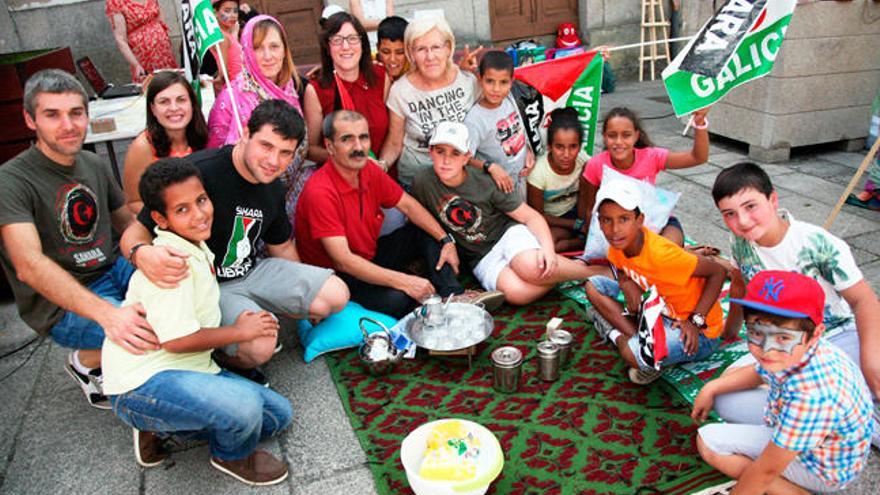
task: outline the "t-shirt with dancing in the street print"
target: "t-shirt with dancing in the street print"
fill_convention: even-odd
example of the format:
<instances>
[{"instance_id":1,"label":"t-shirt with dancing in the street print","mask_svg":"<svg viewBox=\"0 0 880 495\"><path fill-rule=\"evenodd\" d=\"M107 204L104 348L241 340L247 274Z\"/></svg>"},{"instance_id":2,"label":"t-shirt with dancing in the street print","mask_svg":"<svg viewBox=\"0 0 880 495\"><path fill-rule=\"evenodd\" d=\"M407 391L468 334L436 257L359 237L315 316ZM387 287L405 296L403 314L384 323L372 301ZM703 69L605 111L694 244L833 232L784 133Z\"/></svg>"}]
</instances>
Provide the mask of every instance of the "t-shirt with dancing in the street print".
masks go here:
<instances>
[{"instance_id":1,"label":"t-shirt with dancing in the street print","mask_svg":"<svg viewBox=\"0 0 880 495\"><path fill-rule=\"evenodd\" d=\"M387 100L387 105L391 112L404 119L404 137L403 148L398 161L399 181L410 186L418 170L431 167L431 160L428 153L429 141L437 125L442 121L463 122L468 111L479 96L479 89L476 77L469 73L455 69L458 73L452 83L442 88L430 91L424 91L417 88L411 83L408 76L402 77L391 87Z\"/></svg>"}]
</instances>

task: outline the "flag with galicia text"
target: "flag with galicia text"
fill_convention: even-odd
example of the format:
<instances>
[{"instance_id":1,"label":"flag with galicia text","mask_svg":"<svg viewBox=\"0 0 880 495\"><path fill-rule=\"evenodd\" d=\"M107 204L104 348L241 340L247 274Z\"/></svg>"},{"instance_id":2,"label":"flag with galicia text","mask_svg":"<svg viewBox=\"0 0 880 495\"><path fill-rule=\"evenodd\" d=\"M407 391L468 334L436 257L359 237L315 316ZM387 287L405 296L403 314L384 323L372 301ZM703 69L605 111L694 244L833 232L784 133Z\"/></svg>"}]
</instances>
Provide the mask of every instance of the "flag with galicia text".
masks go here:
<instances>
[{"instance_id":1,"label":"flag with galicia text","mask_svg":"<svg viewBox=\"0 0 880 495\"><path fill-rule=\"evenodd\" d=\"M181 0L181 29L183 36L182 44L184 68L188 79L196 91L196 95L200 95L198 83L199 69L205 54L210 47L222 41L223 36L209 0Z\"/></svg>"},{"instance_id":2,"label":"flag with galicia text","mask_svg":"<svg viewBox=\"0 0 880 495\"><path fill-rule=\"evenodd\" d=\"M598 52L593 51L516 68L514 72L515 83L512 91L526 129L530 145L536 155L546 151L546 131L549 124L549 114L556 108L569 106L577 110L584 133L582 151L592 157L596 134L603 70L603 60Z\"/></svg>"},{"instance_id":3,"label":"flag with galicia text","mask_svg":"<svg viewBox=\"0 0 880 495\"><path fill-rule=\"evenodd\" d=\"M662 73L665 86L677 116L685 115L713 104L721 99L733 88L768 74L772 69L798 0L727 0L714 15Z\"/></svg>"}]
</instances>

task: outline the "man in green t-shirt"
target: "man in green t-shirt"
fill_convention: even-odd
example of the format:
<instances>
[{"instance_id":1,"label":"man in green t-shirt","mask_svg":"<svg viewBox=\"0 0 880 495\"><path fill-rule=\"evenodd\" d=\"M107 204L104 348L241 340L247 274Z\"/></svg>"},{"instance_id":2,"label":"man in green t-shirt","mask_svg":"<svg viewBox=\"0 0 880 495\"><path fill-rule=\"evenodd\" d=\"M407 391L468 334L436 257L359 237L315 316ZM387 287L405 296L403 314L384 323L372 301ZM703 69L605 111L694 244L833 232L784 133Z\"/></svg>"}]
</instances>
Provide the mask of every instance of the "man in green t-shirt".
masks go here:
<instances>
[{"instance_id":1,"label":"man in green t-shirt","mask_svg":"<svg viewBox=\"0 0 880 495\"><path fill-rule=\"evenodd\" d=\"M78 383L93 407L110 409L102 390L101 348L105 335L128 351L137 354L158 348L157 341L139 305L120 309L133 268L120 256L111 229L122 232L133 219L108 168L94 153L82 151L89 119L86 92L73 76L60 70L50 69L37 72L27 82L24 89L24 118L28 127L36 133L36 144L0 166L0 262L12 287L20 316L29 326L42 335L50 334L59 345L73 349L66 362L66 370Z\"/></svg>"}]
</instances>

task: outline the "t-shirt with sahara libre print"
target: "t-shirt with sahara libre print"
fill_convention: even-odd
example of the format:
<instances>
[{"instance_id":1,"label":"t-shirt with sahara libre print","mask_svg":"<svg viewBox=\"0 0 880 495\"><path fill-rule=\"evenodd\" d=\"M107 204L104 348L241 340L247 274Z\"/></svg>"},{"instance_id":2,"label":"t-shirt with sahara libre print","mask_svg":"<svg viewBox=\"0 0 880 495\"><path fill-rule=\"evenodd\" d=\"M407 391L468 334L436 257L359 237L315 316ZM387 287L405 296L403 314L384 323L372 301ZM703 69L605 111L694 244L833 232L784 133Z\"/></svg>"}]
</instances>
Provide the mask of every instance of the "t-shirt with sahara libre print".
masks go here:
<instances>
[{"instance_id":1,"label":"t-shirt with sahara libre print","mask_svg":"<svg viewBox=\"0 0 880 495\"><path fill-rule=\"evenodd\" d=\"M290 238L291 227L285 213L284 197L285 191L280 181L276 180L268 184L253 184L245 180L234 167L232 157L233 145L215 149L207 149L192 154L187 157L201 171L206 191L214 206L214 216L210 239L206 242L215 257L214 262L218 281L222 283L245 276L257 264L256 251L257 241L262 240L268 244L281 244ZM151 231L155 225L144 207L137 219Z\"/></svg>"},{"instance_id":2,"label":"t-shirt with sahara libre print","mask_svg":"<svg viewBox=\"0 0 880 495\"><path fill-rule=\"evenodd\" d=\"M401 77L391 88L387 100L387 105L390 111L404 119L404 138L403 149L398 161L399 181L406 185L410 185L419 169L430 168L432 164L428 151L429 141L437 125L442 121L463 122L467 113L481 94L475 75L456 69L458 73L452 83L442 88L431 91L424 91L417 88L410 82L408 76Z\"/></svg>"},{"instance_id":3,"label":"t-shirt with sahara libre print","mask_svg":"<svg viewBox=\"0 0 880 495\"><path fill-rule=\"evenodd\" d=\"M73 166L65 166L52 161L34 146L0 166L0 226L15 223L31 223L36 227L44 254L84 285L94 282L114 264L119 250L111 235L112 228L111 213L124 205L124 198L106 163L93 153L85 151L78 152ZM65 311L42 296L15 276L15 271L4 248L0 244L0 260L14 293L19 312L23 320L38 333L45 334L63 317Z\"/></svg>"}]
</instances>

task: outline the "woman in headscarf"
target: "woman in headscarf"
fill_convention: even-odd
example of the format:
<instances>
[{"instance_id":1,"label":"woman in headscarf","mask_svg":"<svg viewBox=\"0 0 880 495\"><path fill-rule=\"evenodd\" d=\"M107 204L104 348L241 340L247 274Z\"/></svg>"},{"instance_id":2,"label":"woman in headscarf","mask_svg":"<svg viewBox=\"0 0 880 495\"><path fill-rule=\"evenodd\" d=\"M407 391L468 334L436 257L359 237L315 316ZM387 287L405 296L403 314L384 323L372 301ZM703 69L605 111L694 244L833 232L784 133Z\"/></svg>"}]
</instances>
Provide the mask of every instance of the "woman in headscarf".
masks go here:
<instances>
[{"instance_id":1,"label":"woman in headscarf","mask_svg":"<svg viewBox=\"0 0 880 495\"><path fill-rule=\"evenodd\" d=\"M240 136L232 101L233 97L238 111L238 121L244 129L252 112L263 100L280 99L289 103L302 115L301 97L303 90L303 85L290 54L288 39L281 24L273 17L266 15L259 15L249 20L243 30L240 39L244 64L241 73L218 96L211 111L208 122L209 133L208 148L237 143ZM296 202L305 180L311 175L314 167L305 167L305 157L308 146L307 135L298 149L294 159L281 178L287 188L286 204L288 216L292 220Z\"/></svg>"}]
</instances>

